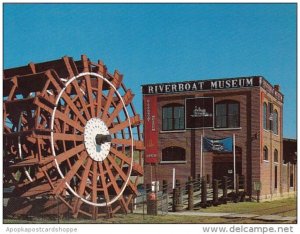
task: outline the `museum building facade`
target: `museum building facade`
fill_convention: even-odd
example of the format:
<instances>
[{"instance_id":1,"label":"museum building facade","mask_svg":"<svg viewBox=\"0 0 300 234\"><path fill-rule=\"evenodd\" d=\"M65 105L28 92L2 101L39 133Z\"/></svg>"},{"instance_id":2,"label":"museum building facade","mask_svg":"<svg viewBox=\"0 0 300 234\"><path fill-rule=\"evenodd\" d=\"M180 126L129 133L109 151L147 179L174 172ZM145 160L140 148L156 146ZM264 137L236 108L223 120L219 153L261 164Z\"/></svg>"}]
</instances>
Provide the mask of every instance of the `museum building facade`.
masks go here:
<instances>
[{"instance_id":1,"label":"museum building facade","mask_svg":"<svg viewBox=\"0 0 300 234\"><path fill-rule=\"evenodd\" d=\"M190 81L142 85L143 97L144 129L145 152L144 163L145 176L144 183L150 183L157 180L162 185L162 179L172 183L174 176L181 181L187 181L188 177L205 176L210 184L213 179L221 179L224 175L233 179L236 174L244 176L247 193L252 194L254 182L261 183L261 195L266 197L275 196L286 192L287 188L284 184L285 182L283 154L283 95L278 84L273 86L262 76L233 78Z\"/></svg>"}]
</instances>

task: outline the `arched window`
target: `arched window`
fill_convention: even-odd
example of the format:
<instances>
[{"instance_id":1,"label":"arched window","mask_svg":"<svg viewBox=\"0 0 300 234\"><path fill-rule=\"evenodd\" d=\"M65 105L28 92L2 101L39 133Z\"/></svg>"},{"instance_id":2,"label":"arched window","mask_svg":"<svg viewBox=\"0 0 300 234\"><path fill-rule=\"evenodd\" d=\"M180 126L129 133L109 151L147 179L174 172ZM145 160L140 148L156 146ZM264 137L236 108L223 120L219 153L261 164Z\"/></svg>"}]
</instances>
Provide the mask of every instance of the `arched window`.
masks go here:
<instances>
[{"instance_id":1,"label":"arched window","mask_svg":"<svg viewBox=\"0 0 300 234\"><path fill-rule=\"evenodd\" d=\"M182 130L186 127L185 126L184 106L180 104L168 104L162 108L162 130L165 131L178 130Z\"/></svg>"},{"instance_id":2,"label":"arched window","mask_svg":"<svg viewBox=\"0 0 300 234\"><path fill-rule=\"evenodd\" d=\"M274 151L274 162L277 163L278 163L278 152L276 148Z\"/></svg>"},{"instance_id":3,"label":"arched window","mask_svg":"<svg viewBox=\"0 0 300 234\"><path fill-rule=\"evenodd\" d=\"M269 108L269 112L268 114L269 124L268 129L272 131L273 131L273 119L274 121L273 114L274 114L273 111L273 104L271 103L268 104Z\"/></svg>"},{"instance_id":4,"label":"arched window","mask_svg":"<svg viewBox=\"0 0 300 234\"><path fill-rule=\"evenodd\" d=\"M263 106L263 127L266 131L268 129L267 126L267 120L268 122L267 113L267 105L264 101Z\"/></svg>"},{"instance_id":5,"label":"arched window","mask_svg":"<svg viewBox=\"0 0 300 234\"><path fill-rule=\"evenodd\" d=\"M227 101L222 101L215 104L215 128L233 128L240 127L240 107L239 102L231 100L225 100Z\"/></svg>"},{"instance_id":6,"label":"arched window","mask_svg":"<svg viewBox=\"0 0 300 234\"><path fill-rule=\"evenodd\" d=\"M273 115L273 130L274 134L278 134L278 114L277 110L274 110Z\"/></svg>"},{"instance_id":7,"label":"arched window","mask_svg":"<svg viewBox=\"0 0 300 234\"><path fill-rule=\"evenodd\" d=\"M175 161L184 161L186 160L185 153L185 149L180 147L175 146L171 146L171 147L164 148L162 151L162 161L170 161L168 162Z\"/></svg>"},{"instance_id":8,"label":"arched window","mask_svg":"<svg viewBox=\"0 0 300 234\"><path fill-rule=\"evenodd\" d=\"M265 146L264 145L263 152L263 160L268 161L269 160L268 157L268 148Z\"/></svg>"}]
</instances>

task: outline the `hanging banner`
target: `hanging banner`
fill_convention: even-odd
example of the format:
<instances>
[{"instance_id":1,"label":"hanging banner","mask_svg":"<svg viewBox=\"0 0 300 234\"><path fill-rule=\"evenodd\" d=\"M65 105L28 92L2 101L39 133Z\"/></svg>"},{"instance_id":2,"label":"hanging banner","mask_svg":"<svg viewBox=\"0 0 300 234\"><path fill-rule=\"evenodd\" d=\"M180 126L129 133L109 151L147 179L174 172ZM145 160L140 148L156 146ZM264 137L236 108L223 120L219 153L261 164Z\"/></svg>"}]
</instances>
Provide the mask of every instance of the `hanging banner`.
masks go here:
<instances>
[{"instance_id":1,"label":"hanging banner","mask_svg":"<svg viewBox=\"0 0 300 234\"><path fill-rule=\"evenodd\" d=\"M200 97L198 98L187 98L186 101L185 111L186 117L186 129L208 128L212 128L214 124L214 101L213 97Z\"/></svg>"},{"instance_id":2,"label":"hanging banner","mask_svg":"<svg viewBox=\"0 0 300 234\"><path fill-rule=\"evenodd\" d=\"M158 131L157 110L157 97L155 96L144 96L144 124L145 156L145 163L157 163L158 161Z\"/></svg>"},{"instance_id":3,"label":"hanging banner","mask_svg":"<svg viewBox=\"0 0 300 234\"><path fill-rule=\"evenodd\" d=\"M209 152L224 153L229 153L233 152L233 137L229 137L221 139L212 139L207 137L203 137L203 151Z\"/></svg>"}]
</instances>

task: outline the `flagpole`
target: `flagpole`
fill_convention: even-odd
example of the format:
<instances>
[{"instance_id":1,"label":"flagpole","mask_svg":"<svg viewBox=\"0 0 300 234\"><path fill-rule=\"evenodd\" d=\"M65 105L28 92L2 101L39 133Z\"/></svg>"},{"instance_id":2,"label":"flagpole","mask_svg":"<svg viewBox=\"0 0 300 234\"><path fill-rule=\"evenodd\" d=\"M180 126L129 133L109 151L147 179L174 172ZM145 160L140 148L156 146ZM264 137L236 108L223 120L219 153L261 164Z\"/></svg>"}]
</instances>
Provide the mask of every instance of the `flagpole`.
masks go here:
<instances>
[{"instance_id":1,"label":"flagpole","mask_svg":"<svg viewBox=\"0 0 300 234\"><path fill-rule=\"evenodd\" d=\"M200 174L202 179L203 175L203 135L201 135L201 136L200 140L201 138L200 149Z\"/></svg>"},{"instance_id":2,"label":"flagpole","mask_svg":"<svg viewBox=\"0 0 300 234\"><path fill-rule=\"evenodd\" d=\"M200 154L201 158L201 167L200 165L201 169L201 180L203 177L203 142L204 132L205 124L204 119L204 115L202 115L202 128L201 143L201 156ZM204 109L204 99L202 96L202 106Z\"/></svg>"},{"instance_id":3,"label":"flagpole","mask_svg":"<svg viewBox=\"0 0 300 234\"><path fill-rule=\"evenodd\" d=\"M233 169L234 175L234 189L236 192L236 161L235 146L235 134L233 134L233 165L234 163L233 167L234 171Z\"/></svg>"},{"instance_id":4,"label":"flagpole","mask_svg":"<svg viewBox=\"0 0 300 234\"><path fill-rule=\"evenodd\" d=\"M175 175L176 171L175 170L177 169L173 168L173 172L172 175L173 173L172 177L173 175L172 182L172 189L176 188L175 187Z\"/></svg>"}]
</instances>

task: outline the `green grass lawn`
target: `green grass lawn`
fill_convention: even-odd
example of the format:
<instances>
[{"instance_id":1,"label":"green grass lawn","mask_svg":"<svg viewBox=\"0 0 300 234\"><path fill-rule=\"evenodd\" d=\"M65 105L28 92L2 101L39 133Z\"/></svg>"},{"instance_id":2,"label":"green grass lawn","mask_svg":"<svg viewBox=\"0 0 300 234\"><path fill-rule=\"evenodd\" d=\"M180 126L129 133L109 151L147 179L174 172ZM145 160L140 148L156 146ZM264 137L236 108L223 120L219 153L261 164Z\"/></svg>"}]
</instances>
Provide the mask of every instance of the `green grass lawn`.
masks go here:
<instances>
[{"instance_id":1,"label":"green grass lawn","mask_svg":"<svg viewBox=\"0 0 300 234\"><path fill-rule=\"evenodd\" d=\"M73 224L71 223L78 224L252 224L281 223L279 222L268 222L260 220L244 219L239 218L235 219L229 219L218 217L208 217L186 216L177 216L172 215L160 216L151 216L145 215L144 218L139 214L130 214L126 215L117 215L110 219L86 220L88 219L71 219L65 220L63 219L58 222L53 220L52 221L43 219L38 219L30 221L22 220L11 220L5 219L3 223L6 224L67 224Z\"/></svg>"},{"instance_id":2,"label":"green grass lawn","mask_svg":"<svg viewBox=\"0 0 300 234\"><path fill-rule=\"evenodd\" d=\"M282 216L296 216L296 207L297 203L296 198L286 198L288 199L283 199L271 201L259 202L261 203L253 202L248 202L232 203L215 207L210 207L205 209L201 209L201 211L206 212L217 213L215 212L234 213L246 213L263 215L276 214Z\"/></svg>"},{"instance_id":3,"label":"green grass lawn","mask_svg":"<svg viewBox=\"0 0 300 234\"><path fill-rule=\"evenodd\" d=\"M273 223L269 222L242 218L236 219L229 219L218 217L187 216L172 215L172 212L167 215L162 215L154 216L139 214L132 214L124 215L120 214L114 215L114 217L110 219L100 219L96 220L84 219L65 219L55 220L36 218L32 220L8 219L4 219L4 223L62 223L102 223L119 224L123 223L132 224L140 224L145 223L156 224L161 223L168 224L183 223L192 224L190 223L207 224L211 223L214 224L239 223L247 224L260 223ZM253 202L228 203L228 204L215 207L211 207L204 209L199 209L198 212L225 213L244 213L264 215L273 214L284 216L296 216L296 198L287 198L289 199L284 199L267 202L263 202L259 203Z\"/></svg>"},{"instance_id":4,"label":"green grass lawn","mask_svg":"<svg viewBox=\"0 0 300 234\"><path fill-rule=\"evenodd\" d=\"M100 219L96 220L82 219L60 219L59 222L61 224L70 224L74 223L79 224L136 224L217 224L240 223L265 223L267 222L257 220L243 219L229 219L217 217L210 217L188 216L166 215L153 216L149 215L133 214L123 215L119 214L110 219ZM24 224L28 223L33 224L31 223L42 224L57 224L59 221L55 220L35 219L30 221L23 220L19 220L5 219L4 222L6 224Z\"/></svg>"}]
</instances>

